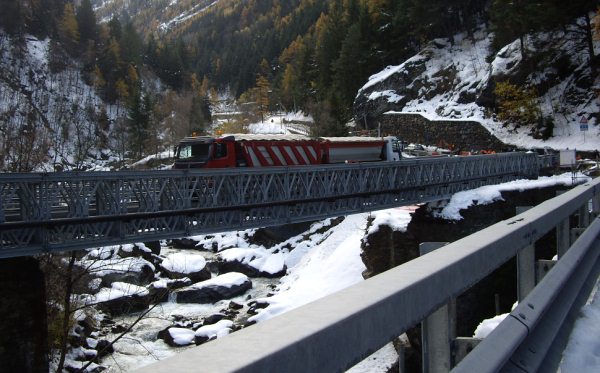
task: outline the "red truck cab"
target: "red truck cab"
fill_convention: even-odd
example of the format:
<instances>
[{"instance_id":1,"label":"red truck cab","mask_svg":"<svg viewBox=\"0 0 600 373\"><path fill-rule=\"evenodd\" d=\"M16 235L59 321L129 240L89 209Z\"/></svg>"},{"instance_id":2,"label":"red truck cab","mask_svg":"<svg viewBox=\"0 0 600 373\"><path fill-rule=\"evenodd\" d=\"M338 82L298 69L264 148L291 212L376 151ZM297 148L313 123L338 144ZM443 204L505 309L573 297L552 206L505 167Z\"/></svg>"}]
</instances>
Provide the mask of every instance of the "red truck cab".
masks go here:
<instances>
[{"instance_id":1,"label":"red truck cab","mask_svg":"<svg viewBox=\"0 0 600 373\"><path fill-rule=\"evenodd\" d=\"M177 169L194 168L219 168L236 167L236 159L235 142L232 136L217 139L207 136L185 137L176 148L176 160L173 168Z\"/></svg>"}]
</instances>

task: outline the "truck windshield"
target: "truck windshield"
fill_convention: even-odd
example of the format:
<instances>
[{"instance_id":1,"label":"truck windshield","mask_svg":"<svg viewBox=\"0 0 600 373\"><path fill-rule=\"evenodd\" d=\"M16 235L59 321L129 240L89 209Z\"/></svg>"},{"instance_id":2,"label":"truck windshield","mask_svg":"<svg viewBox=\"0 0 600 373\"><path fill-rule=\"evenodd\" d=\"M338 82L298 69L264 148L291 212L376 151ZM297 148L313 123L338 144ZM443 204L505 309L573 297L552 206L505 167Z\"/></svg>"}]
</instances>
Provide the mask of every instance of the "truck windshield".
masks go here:
<instances>
[{"instance_id":1,"label":"truck windshield","mask_svg":"<svg viewBox=\"0 0 600 373\"><path fill-rule=\"evenodd\" d=\"M208 160L209 157L211 144L183 144L179 146L177 158L183 160L191 159L198 160Z\"/></svg>"},{"instance_id":2,"label":"truck windshield","mask_svg":"<svg viewBox=\"0 0 600 373\"><path fill-rule=\"evenodd\" d=\"M397 139L392 141L392 151L400 154L402 152L403 148L402 143L398 140Z\"/></svg>"}]
</instances>

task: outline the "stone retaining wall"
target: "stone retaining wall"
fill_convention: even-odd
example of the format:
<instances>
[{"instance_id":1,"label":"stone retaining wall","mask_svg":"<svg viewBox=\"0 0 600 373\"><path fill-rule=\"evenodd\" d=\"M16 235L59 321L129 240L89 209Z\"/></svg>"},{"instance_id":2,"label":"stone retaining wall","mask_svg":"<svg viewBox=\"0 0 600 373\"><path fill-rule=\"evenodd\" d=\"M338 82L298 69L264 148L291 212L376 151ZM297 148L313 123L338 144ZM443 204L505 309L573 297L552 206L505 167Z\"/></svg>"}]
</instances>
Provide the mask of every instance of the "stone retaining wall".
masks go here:
<instances>
[{"instance_id":1,"label":"stone retaining wall","mask_svg":"<svg viewBox=\"0 0 600 373\"><path fill-rule=\"evenodd\" d=\"M453 149L461 151L480 150L493 150L497 152L503 151L512 150L512 146L504 144L477 121L441 120L431 121L420 114L398 113L383 114L379 119L381 127L381 133L385 135L394 135L407 142L438 146L445 148L453 147Z\"/></svg>"}]
</instances>

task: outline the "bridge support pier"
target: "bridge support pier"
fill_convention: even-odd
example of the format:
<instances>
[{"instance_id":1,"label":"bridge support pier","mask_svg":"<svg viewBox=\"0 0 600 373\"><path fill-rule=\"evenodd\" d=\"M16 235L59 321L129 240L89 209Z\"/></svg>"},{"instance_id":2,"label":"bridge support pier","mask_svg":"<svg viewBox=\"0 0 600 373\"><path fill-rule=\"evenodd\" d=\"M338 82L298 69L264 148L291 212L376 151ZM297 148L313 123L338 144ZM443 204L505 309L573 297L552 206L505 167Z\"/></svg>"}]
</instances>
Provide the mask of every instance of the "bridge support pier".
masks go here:
<instances>
[{"instance_id":1,"label":"bridge support pier","mask_svg":"<svg viewBox=\"0 0 600 373\"><path fill-rule=\"evenodd\" d=\"M3 292L0 304L0 366L3 372L32 372L47 373L49 369L47 357L48 353L45 286L43 274L36 259L28 257L4 259L0 261L0 288Z\"/></svg>"}]
</instances>

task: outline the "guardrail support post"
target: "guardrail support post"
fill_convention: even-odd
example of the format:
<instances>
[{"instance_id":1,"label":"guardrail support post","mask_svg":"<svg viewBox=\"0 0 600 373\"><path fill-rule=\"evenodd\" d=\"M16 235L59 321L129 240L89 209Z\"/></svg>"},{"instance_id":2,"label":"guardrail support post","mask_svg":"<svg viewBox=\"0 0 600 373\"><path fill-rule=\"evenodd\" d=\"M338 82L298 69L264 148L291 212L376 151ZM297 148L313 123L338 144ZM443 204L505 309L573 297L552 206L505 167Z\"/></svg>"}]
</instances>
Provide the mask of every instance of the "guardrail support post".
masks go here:
<instances>
[{"instance_id":1,"label":"guardrail support post","mask_svg":"<svg viewBox=\"0 0 600 373\"><path fill-rule=\"evenodd\" d=\"M569 218L567 218L561 222L557 224L556 229L556 235L557 257L560 259L566 252L570 246L570 223ZM564 193L564 191L557 191L556 195L558 196Z\"/></svg>"},{"instance_id":2,"label":"guardrail support post","mask_svg":"<svg viewBox=\"0 0 600 373\"><path fill-rule=\"evenodd\" d=\"M535 244L531 244L519 251L517 255L517 287L518 301L521 302L535 286ZM526 207L517 207L516 211L518 215L532 208L528 206Z\"/></svg>"},{"instance_id":3,"label":"guardrail support post","mask_svg":"<svg viewBox=\"0 0 600 373\"><path fill-rule=\"evenodd\" d=\"M536 284L541 282L541 281L549 271L553 268L557 261L553 260L538 260L536 263Z\"/></svg>"},{"instance_id":4,"label":"guardrail support post","mask_svg":"<svg viewBox=\"0 0 600 373\"><path fill-rule=\"evenodd\" d=\"M592 212L593 218L598 217L596 216L600 215L600 193L599 193L592 198Z\"/></svg>"},{"instance_id":5,"label":"guardrail support post","mask_svg":"<svg viewBox=\"0 0 600 373\"><path fill-rule=\"evenodd\" d=\"M578 224L579 228L584 228L588 227L590 222L589 215L588 201L579 209L578 220Z\"/></svg>"},{"instance_id":6,"label":"guardrail support post","mask_svg":"<svg viewBox=\"0 0 600 373\"><path fill-rule=\"evenodd\" d=\"M4 223L6 220L4 210L2 199L1 195L0 198L0 223Z\"/></svg>"},{"instance_id":7,"label":"guardrail support post","mask_svg":"<svg viewBox=\"0 0 600 373\"><path fill-rule=\"evenodd\" d=\"M452 359L451 350L451 345L456 336L456 303L454 299L450 303L441 307L422 321L422 343L423 373L445 373L450 371ZM447 242L429 242L420 244L420 255L424 255L441 247L447 244Z\"/></svg>"},{"instance_id":8,"label":"guardrail support post","mask_svg":"<svg viewBox=\"0 0 600 373\"><path fill-rule=\"evenodd\" d=\"M483 339L471 337L457 337L454 341L453 348L454 352L453 353L453 365L455 366L463 360L465 356L473 350Z\"/></svg>"},{"instance_id":9,"label":"guardrail support post","mask_svg":"<svg viewBox=\"0 0 600 373\"><path fill-rule=\"evenodd\" d=\"M559 259L564 255L570 246L570 226L569 217L559 223L556 227L557 247L557 254Z\"/></svg>"}]
</instances>

